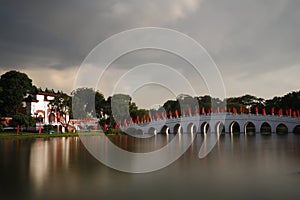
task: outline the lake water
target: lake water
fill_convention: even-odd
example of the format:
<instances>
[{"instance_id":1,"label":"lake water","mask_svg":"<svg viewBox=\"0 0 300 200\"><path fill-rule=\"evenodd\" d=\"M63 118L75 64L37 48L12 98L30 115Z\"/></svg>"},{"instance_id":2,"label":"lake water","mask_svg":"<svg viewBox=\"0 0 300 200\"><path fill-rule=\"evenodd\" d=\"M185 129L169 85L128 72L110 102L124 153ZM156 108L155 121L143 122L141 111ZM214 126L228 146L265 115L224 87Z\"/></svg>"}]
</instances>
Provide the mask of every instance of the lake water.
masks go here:
<instances>
[{"instance_id":1,"label":"lake water","mask_svg":"<svg viewBox=\"0 0 300 200\"><path fill-rule=\"evenodd\" d=\"M300 199L300 135L289 134L281 136L276 134L269 136L258 135L252 136L241 135L237 136L223 135L211 153L203 159L198 159L198 153L203 140L203 135L198 134L193 144L180 159L164 169L150 173L142 174L130 174L121 172L108 168L91 156L77 137L21 140L0 140L0 199L125 199L232 199ZM111 141L130 151L148 151L152 140L134 139L125 136L119 136ZM157 135L156 141L162 146L172 139L172 135L168 138L164 135Z\"/></svg>"}]
</instances>

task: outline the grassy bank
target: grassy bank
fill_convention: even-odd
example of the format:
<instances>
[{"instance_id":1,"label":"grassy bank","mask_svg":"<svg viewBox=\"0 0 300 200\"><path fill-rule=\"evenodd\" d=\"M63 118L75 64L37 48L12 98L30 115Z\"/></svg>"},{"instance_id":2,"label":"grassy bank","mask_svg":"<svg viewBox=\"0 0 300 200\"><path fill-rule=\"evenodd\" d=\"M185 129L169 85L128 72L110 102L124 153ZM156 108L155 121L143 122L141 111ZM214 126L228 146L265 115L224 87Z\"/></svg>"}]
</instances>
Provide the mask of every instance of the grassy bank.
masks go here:
<instances>
[{"instance_id":1,"label":"grassy bank","mask_svg":"<svg viewBox=\"0 0 300 200\"><path fill-rule=\"evenodd\" d=\"M32 132L32 133L29 132L25 132L21 134L16 134L16 132L0 132L0 139L20 139L37 138L42 138L59 137L74 137L79 135L76 133L60 133L48 134L44 133L40 134Z\"/></svg>"}]
</instances>

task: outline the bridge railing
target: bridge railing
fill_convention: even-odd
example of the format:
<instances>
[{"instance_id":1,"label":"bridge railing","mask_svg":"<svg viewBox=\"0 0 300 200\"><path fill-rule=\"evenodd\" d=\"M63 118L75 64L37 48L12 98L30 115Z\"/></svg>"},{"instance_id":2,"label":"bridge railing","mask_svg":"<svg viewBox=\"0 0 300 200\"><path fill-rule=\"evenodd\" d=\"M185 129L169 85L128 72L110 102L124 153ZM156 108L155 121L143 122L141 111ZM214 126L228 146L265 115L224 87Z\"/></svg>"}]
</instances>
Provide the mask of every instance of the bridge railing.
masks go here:
<instances>
[{"instance_id":1,"label":"bridge railing","mask_svg":"<svg viewBox=\"0 0 300 200\"><path fill-rule=\"evenodd\" d=\"M135 122L123 124L119 125L122 127L133 125L133 124L141 126L145 126L152 122L157 122L162 121L164 120L172 123L173 122L180 120L189 119L195 117L199 117L200 119L204 117L220 116L224 116L225 114L225 120L228 116L228 118L245 119L250 119L248 118L259 120L266 120L270 121L277 120L280 118L281 121L286 122L286 121L291 122L295 122L300 120L300 118L298 117L282 115L275 115L265 114L267 115L261 114L255 114L249 113L251 114L242 113L236 114L229 112L224 112L222 113L212 113L200 114L196 116L194 115L188 115L176 117L168 117L157 119L147 121Z\"/></svg>"}]
</instances>

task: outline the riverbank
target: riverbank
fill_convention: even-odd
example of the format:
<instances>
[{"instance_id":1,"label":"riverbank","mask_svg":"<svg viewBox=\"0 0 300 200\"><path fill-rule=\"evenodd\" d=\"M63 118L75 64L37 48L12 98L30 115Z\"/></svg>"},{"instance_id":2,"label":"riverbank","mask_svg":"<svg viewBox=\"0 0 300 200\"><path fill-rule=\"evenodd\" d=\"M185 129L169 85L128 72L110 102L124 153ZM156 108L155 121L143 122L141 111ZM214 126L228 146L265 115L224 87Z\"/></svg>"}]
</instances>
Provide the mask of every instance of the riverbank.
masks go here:
<instances>
[{"instance_id":1,"label":"riverbank","mask_svg":"<svg viewBox=\"0 0 300 200\"><path fill-rule=\"evenodd\" d=\"M79 135L76 133L59 133L47 134L45 133L39 134L35 132L25 132L21 134L17 134L16 132L1 132L0 135L0 140L3 139L20 139L37 138L43 138L60 137L76 137Z\"/></svg>"},{"instance_id":2,"label":"riverbank","mask_svg":"<svg viewBox=\"0 0 300 200\"><path fill-rule=\"evenodd\" d=\"M39 134L35 132L23 132L22 134L18 134L15 132L0 132L0 140L3 139L23 139L38 138L42 138L61 137L78 137L78 133L54 133L50 134L44 133ZM79 133L82 135L86 134L89 135L99 135L99 132L87 132L85 133ZM118 136L118 135L120 136L124 134L111 133L107 133L109 134L104 134L109 137Z\"/></svg>"}]
</instances>

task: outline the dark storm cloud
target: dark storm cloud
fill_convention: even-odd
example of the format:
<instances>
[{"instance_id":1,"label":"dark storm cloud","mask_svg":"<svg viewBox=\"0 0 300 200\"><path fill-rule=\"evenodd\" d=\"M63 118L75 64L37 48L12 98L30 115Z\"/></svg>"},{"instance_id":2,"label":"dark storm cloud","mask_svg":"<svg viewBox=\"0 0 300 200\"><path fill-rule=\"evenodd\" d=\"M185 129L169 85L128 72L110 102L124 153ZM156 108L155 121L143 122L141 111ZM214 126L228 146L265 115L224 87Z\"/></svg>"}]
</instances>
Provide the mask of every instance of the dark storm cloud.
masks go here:
<instances>
[{"instance_id":1,"label":"dark storm cloud","mask_svg":"<svg viewBox=\"0 0 300 200\"><path fill-rule=\"evenodd\" d=\"M148 25L152 22L161 21L157 16L154 21L151 18L155 10L161 6L156 2L150 2L130 1L126 3L122 1L78 1L74 0L64 1L37 1L33 0L21 1L13 1L9 0L1 5L1 19L0 24L1 28L0 43L1 68L7 68L14 66L30 67L39 65L49 67L62 68L74 65L79 65L80 63L93 47L111 35L130 28L144 25ZM178 13L171 13L169 17L165 12L166 21L173 17L184 17L185 13L182 12L186 10L179 7ZM165 6L160 7L160 12L167 11L168 3L164 2ZM134 14L136 13L142 15L146 13L146 16L139 16ZM179 5L184 3L177 1ZM149 12L143 12L149 9Z\"/></svg>"},{"instance_id":2,"label":"dark storm cloud","mask_svg":"<svg viewBox=\"0 0 300 200\"><path fill-rule=\"evenodd\" d=\"M138 0L118 1L98 1L94 0L86 1L73 0L61 1L40 1L34 0L18 1L8 0L1 3L0 8L0 67L2 72L14 68L28 71L42 67L45 71L58 70L76 70L87 54L100 42L112 35L128 29L146 26L154 26L170 28L183 32L195 39L205 47L219 66L230 94L237 95L258 88L254 91L260 96L266 92L259 89L261 85L271 86L273 81L283 76L291 76L283 85L278 85L277 90L268 87L269 95L284 93L300 87L299 83L295 80L300 72L299 68L300 58L300 41L298 37L300 33L300 1L294 0L230 0L226 1L212 0L190 0L142 1ZM43 80L39 80L40 77L31 77L41 84ZM52 82L46 83L51 87ZM254 75L256 80L251 80ZM73 85L71 83L62 85Z\"/></svg>"},{"instance_id":3,"label":"dark storm cloud","mask_svg":"<svg viewBox=\"0 0 300 200\"><path fill-rule=\"evenodd\" d=\"M95 28L89 26L90 19L97 13L102 13L101 9L105 9L105 3L100 4L95 1L90 1L86 4L81 1L33 1L9 1L1 6L1 22L0 20L1 32L0 43L1 67L19 66L26 67L31 67L35 65L50 67L67 67L79 63L95 44L94 37L90 37ZM101 34L96 40L101 39Z\"/></svg>"}]
</instances>

